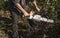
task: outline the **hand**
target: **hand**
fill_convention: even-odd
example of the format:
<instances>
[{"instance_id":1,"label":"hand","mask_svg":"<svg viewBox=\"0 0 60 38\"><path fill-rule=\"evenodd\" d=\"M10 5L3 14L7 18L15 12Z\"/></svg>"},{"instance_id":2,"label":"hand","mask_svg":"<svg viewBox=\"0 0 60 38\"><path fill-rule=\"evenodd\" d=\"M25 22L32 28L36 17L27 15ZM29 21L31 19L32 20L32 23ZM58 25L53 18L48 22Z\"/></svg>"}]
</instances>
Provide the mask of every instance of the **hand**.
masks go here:
<instances>
[{"instance_id":1,"label":"hand","mask_svg":"<svg viewBox=\"0 0 60 38\"><path fill-rule=\"evenodd\" d=\"M30 11L30 13L26 13L28 12L24 13L24 16L32 16L35 12L34 11Z\"/></svg>"},{"instance_id":2,"label":"hand","mask_svg":"<svg viewBox=\"0 0 60 38\"><path fill-rule=\"evenodd\" d=\"M30 16L30 14L29 13L25 13L24 16Z\"/></svg>"},{"instance_id":3,"label":"hand","mask_svg":"<svg viewBox=\"0 0 60 38\"><path fill-rule=\"evenodd\" d=\"M32 9L32 11L30 11L30 16L31 16L35 13Z\"/></svg>"}]
</instances>

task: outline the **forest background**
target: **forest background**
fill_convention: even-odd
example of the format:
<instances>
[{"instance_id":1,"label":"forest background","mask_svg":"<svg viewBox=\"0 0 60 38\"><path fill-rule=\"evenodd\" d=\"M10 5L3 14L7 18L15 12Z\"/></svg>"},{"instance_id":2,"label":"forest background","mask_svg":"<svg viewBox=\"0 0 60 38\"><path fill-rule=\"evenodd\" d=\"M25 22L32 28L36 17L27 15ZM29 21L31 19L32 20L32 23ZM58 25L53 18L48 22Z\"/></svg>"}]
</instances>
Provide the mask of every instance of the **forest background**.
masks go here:
<instances>
[{"instance_id":1,"label":"forest background","mask_svg":"<svg viewBox=\"0 0 60 38\"><path fill-rule=\"evenodd\" d=\"M32 21L35 23L31 25L33 26L29 25L27 18L26 20L26 18L22 18L19 14L18 17L18 25L19 27L18 28L19 34L21 38L25 37L28 38L28 37L33 38L60 38L60 16L59 18L60 14L60 0L37 0L37 3L40 7L41 5L41 8L40 15L47 18L52 19L55 21L55 22L51 24L52 23L41 22L37 23L39 22ZM12 36L12 22L11 15L8 9L8 0L0 0L0 38L12 38L11 34ZM35 8L30 7L33 9Z\"/></svg>"}]
</instances>

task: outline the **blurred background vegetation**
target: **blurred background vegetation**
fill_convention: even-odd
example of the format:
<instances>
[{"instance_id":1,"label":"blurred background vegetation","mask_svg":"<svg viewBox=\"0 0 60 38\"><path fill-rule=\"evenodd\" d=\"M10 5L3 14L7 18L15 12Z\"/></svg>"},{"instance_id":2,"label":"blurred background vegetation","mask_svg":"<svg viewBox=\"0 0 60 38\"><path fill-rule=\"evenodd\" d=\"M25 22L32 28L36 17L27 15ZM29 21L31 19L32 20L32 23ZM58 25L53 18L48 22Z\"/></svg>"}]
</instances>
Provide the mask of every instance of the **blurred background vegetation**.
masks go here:
<instances>
[{"instance_id":1,"label":"blurred background vegetation","mask_svg":"<svg viewBox=\"0 0 60 38\"><path fill-rule=\"evenodd\" d=\"M55 22L53 24L44 22L40 22L40 23L33 21L35 23L31 25L33 26L29 25L27 18L26 20L26 18L22 18L22 17L18 15L18 20L19 20L18 24L19 28L18 31L19 29L19 36L22 38L60 38L60 16L59 18L60 14L60 0L37 0L37 3L40 7L41 5L41 8L40 15L47 18L53 19ZM12 38L12 22L11 15L8 9L8 0L0 0L0 38Z\"/></svg>"}]
</instances>

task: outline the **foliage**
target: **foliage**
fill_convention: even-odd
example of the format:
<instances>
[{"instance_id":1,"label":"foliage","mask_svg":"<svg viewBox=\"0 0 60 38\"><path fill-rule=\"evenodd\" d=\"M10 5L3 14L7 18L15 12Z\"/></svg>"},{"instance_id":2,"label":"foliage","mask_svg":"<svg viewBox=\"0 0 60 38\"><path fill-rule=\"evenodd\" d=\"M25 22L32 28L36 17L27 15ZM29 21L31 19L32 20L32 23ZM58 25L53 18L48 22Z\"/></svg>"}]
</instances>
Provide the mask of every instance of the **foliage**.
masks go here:
<instances>
[{"instance_id":1,"label":"foliage","mask_svg":"<svg viewBox=\"0 0 60 38\"><path fill-rule=\"evenodd\" d=\"M1 0L0 3L0 9L5 9L5 11L8 5L8 1L6 0Z\"/></svg>"}]
</instances>

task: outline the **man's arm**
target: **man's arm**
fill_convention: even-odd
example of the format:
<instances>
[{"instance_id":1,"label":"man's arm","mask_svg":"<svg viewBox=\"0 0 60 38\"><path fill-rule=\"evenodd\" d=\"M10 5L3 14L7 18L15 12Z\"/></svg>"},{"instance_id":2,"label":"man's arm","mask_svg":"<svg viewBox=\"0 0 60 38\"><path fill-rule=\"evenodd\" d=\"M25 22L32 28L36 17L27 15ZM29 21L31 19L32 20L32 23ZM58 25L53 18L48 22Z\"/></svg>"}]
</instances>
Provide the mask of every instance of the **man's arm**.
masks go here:
<instances>
[{"instance_id":1,"label":"man's arm","mask_svg":"<svg viewBox=\"0 0 60 38\"><path fill-rule=\"evenodd\" d=\"M22 11L22 12L25 16L29 16L29 15L25 9L24 10L20 3L21 0L14 0L13 2L16 7L21 11Z\"/></svg>"},{"instance_id":2,"label":"man's arm","mask_svg":"<svg viewBox=\"0 0 60 38\"><path fill-rule=\"evenodd\" d=\"M15 6L19 8L18 9L22 11L22 12L25 16L29 16L29 13L28 15L27 10L26 12L24 8L23 10L23 7L18 3L14 4L17 5Z\"/></svg>"},{"instance_id":3,"label":"man's arm","mask_svg":"<svg viewBox=\"0 0 60 38\"><path fill-rule=\"evenodd\" d=\"M36 8L36 9L39 13L40 9L37 4L36 1L37 0L35 0L32 2Z\"/></svg>"}]
</instances>

